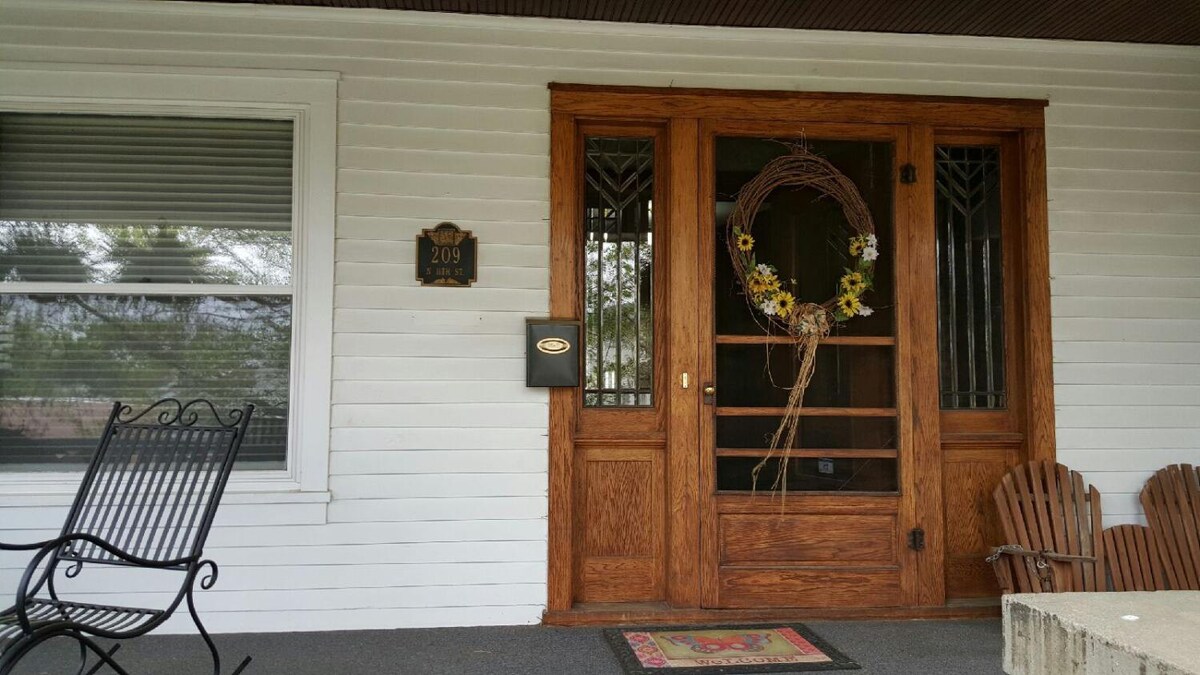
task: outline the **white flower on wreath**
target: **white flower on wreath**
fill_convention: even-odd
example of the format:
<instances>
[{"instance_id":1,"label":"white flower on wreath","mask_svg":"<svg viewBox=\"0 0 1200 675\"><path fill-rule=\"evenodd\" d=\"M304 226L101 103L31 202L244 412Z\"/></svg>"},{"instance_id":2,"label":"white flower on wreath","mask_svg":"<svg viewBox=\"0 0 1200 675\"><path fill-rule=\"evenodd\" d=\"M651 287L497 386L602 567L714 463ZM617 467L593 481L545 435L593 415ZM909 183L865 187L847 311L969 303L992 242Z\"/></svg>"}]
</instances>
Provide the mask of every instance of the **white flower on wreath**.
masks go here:
<instances>
[{"instance_id":1,"label":"white flower on wreath","mask_svg":"<svg viewBox=\"0 0 1200 675\"><path fill-rule=\"evenodd\" d=\"M768 316L774 316L778 314L779 308L778 302L774 300L766 300L761 303L759 307L764 314Z\"/></svg>"},{"instance_id":2,"label":"white flower on wreath","mask_svg":"<svg viewBox=\"0 0 1200 675\"><path fill-rule=\"evenodd\" d=\"M765 276L772 273L769 265L765 264L758 264L756 267L756 271L761 275Z\"/></svg>"},{"instance_id":3,"label":"white flower on wreath","mask_svg":"<svg viewBox=\"0 0 1200 675\"><path fill-rule=\"evenodd\" d=\"M879 254L878 249L874 246L868 246L863 249L862 254L863 260L868 261L873 261L877 259Z\"/></svg>"},{"instance_id":4,"label":"white flower on wreath","mask_svg":"<svg viewBox=\"0 0 1200 675\"><path fill-rule=\"evenodd\" d=\"M861 305L858 310L857 314L864 317L872 315L875 311L873 309L865 305Z\"/></svg>"},{"instance_id":5,"label":"white flower on wreath","mask_svg":"<svg viewBox=\"0 0 1200 675\"><path fill-rule=\"evenodd\" d=\"M869 234L867 237L867 246L871 248L878 248L878 240L876 234Z\"/></svg>"}]
</instances>

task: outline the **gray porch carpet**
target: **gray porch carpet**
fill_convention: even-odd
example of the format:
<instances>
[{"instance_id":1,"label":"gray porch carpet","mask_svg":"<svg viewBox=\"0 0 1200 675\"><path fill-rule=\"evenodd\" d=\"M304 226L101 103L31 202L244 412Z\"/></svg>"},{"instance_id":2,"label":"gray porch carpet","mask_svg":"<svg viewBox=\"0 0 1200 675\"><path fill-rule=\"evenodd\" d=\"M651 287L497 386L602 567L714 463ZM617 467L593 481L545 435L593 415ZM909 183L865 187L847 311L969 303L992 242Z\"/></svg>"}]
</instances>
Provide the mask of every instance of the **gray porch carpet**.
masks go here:
<instances>
[{"instance_id":1,"label":"gray porch carpet","mask_svg":"<svg viewBox=\"0 0 1200 675\"><path fill-rule=\"evenodd\" d=\"M356 675L361 674L440 675L621 675L621 670L599 630L532 627L489 627L310 633L241 634L216 636L228 673L246 653L256 657L246 675ZM863 670L843 672L879 675L980 675L1001 674L1002 638L1000 620L961 621L807 622L817 633L864 666ZM127 643L117 655L132 675L212 675L211 665L200 638L191 636L147 637ZM13 675L59 675L76 672L75 648L65 644L49 645L35 658L31 656Z\"/></svg>"}]
</instances>

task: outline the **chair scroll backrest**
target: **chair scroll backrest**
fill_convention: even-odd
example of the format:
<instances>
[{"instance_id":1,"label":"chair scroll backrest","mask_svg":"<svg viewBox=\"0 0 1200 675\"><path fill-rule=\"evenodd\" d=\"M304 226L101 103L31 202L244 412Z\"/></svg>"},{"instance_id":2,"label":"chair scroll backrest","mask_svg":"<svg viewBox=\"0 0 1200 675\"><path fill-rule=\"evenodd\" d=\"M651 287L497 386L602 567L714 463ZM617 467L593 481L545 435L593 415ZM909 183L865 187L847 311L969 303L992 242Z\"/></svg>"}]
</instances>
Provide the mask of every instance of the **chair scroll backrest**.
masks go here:
<instances>
[{"instance_id":1,"label":"chair scroll backrest","mask_svg":"<svg viewBox=\"0 0 1200 675\"><path fill-rule=\"evenodd\" d=\"M159 562L200 555L253 411L252 405L230 411L225 422L211 402L201 399L183 403L174 399L163 399L135 415L130 406L115 403L97 449L64 526L63 534L93 534L128 554ZM62 560L108 564L122 564L114 555L84 541L64 548L57 557Z\"/></svg>"},{"instance_id":2,"label":"chair scroll backrest","mask_svg":"<svg viewBox=\"0 0 1200 675\"><path fill-rule=\"evenodd\" d=\"M1164 573L1171 590L1200 590L1200 468L1187 464L1176 464L1161 469L1147 481L1140 496L1149 526L1159 547L1163 561Z\"/></svg>"},{"instance_id":3,"label":"chair scroll backrest","mask_svg":"<svg viewBox=\"0 0 1200 675\"><path fill-rule=\"evenodd\" d=\"M1094 487L1086 487L1080 474L1060 464L1048 461L1032 461L1015 468L1004 477L993 493L1006 542L1031 551L1049 551L1060 554L1096 557L1095 561L1070 561L1069 588L1054 587L1055 592L1105 590L1103 547L1100 542L1102 527L1100 495ZM1043 588L1034 557L1009 557L1012 589L1018 592L1043 592Z\"/></svg>"}]
</instances>

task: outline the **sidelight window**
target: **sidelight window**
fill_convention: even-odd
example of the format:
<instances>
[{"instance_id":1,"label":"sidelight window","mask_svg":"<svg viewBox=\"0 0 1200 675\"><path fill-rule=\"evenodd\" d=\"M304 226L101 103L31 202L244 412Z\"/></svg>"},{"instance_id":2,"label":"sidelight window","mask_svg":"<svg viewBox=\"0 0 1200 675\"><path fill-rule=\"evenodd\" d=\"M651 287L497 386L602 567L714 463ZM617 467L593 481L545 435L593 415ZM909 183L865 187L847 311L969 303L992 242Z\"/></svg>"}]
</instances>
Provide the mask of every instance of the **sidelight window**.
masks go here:
<instances>
[{"instance_id":1,"label":"sidelight window","mask_svg":"<svg viewBox=\"0 0 1200 675\"><path fill-rule=\"evenodd\" d=\"M1001 218L1001 155L999 146L966 146L940 145L935 148L935 186L938 265L938 323L940 367L940 396L942 409L1003 409L1007 407L1005 372L1004 313Z\"/></svg>"},{"instance_id":2,"label":"sidelight window","mask_svg":"<svg viewBox=\"0 0 1200 675\"><path fill-rule=\"evenodd\" d=\"M653 138L587 137L585 141L583 256L585 353L584 374L584 405L588 407L647 407L653 405L654 337L654 234L655 143Z\"/></svg>"}]
</instances>

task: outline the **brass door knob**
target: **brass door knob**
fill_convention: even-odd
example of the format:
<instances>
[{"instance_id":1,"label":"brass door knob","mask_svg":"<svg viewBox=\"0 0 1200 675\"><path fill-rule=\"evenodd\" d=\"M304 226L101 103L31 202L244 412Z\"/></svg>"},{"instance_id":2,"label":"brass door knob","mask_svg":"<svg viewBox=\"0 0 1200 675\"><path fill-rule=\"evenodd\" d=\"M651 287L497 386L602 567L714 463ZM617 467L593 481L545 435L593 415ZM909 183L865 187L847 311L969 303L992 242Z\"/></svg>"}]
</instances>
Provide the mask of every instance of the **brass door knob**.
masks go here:
<instances>
[{"instance_id":1,"label":"brass door knob","mask_svg":"<svg viewBox=\"0 0 1200 675\"><path fill-rule=\"evenodd\" d=\"M703 394L706 396L711 396L715 395L716 391L715 387L710 385L703 388Z\"/></svg>"}]
</instances>

